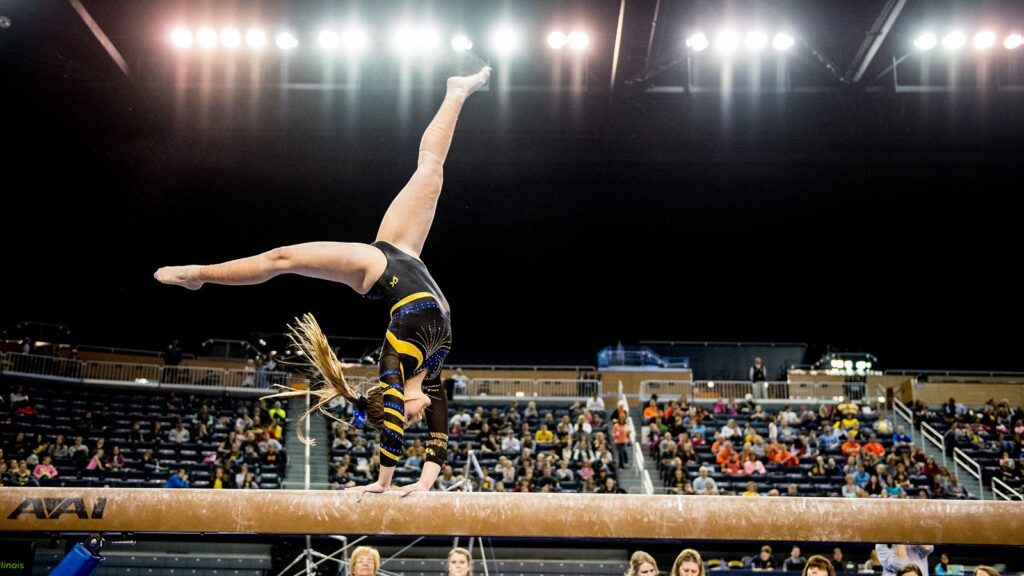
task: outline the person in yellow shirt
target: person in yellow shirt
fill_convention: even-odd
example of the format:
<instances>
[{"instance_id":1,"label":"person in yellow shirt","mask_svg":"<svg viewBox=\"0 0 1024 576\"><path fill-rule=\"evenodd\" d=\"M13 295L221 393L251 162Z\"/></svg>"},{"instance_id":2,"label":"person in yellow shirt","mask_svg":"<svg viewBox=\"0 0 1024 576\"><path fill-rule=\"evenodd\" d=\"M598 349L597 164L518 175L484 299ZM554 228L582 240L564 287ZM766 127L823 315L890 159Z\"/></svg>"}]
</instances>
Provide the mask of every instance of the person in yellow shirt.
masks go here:
<instances>
[{"instance_id":1,"label":"person in yellow shirt","mask_svg":"<svg viewBox=\"0 0 1024 576\"><path fill-rule=\"evenodd\" d=\"M277 400L273 406L268 412L271 418L275 421L282 421L286 420L286 411L283 409L281 401Z\"/></svg>"},{"instance_id":2,"label":"person in yellow shirt","mask_svg":"<svg viewBox=\"0 0 1024 576\"><path fill-rule=\"evenodd\" d=\"M747 485L747 490L741 494L744 496L759 497L760 495L758 491L757 485L754 481L749 481Z\"/></svg>"},{"instance_id":3,"label":"person in yellow shirt","mask_svg":"<svg viewBox=\"0 0 1024 576\"><path fill-rule=\"evenodd\" d=\"M539 443L549 443L553 442L554 438L553 434L548 428L547 424L541 423L539 428L535 434L535 441Z\"/></svg>"}]
</instances>

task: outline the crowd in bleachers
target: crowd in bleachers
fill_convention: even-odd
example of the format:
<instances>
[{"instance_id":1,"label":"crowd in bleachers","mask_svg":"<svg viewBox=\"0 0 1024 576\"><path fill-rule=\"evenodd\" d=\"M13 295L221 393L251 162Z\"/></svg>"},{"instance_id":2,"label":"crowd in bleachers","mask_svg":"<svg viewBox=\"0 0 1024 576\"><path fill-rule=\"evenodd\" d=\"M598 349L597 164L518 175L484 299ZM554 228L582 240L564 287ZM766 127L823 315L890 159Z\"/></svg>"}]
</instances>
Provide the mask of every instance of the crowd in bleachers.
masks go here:
<instances>
[{"instance_id":1,"label":"crowd in bleachers","mask_svg":"<svg viewBox=\"0 0 1024 576\"><path fill-rule=\"evenodd\" d=\"M434 488L445 489L464 479L469 451L473 452L480 468L469 475L474 490L500 492L623 492L617 482L617 461L611 445L608 417L603 400L595 395L584 403L576 402L568 406L552 406L530 401L524 406L517 402L465 405L451 405L449 412L449 436L447 460ZM330 483L338 488L365 484L376 478L380 463L376 451L376 433L369 428L355 429L343 421L331 421L330 426L332 437ZM412 482L418 478L424 462L426 426L419 424L406 429L405 457L397 464L394 480L397 485Z\"/></svg>"},{"instance_id":2,"label":"crowd in bleachers","mask_svg":"<svg viewBox=\"0 0 1024 576\"><path fill-rule=\"evenodd\" d=\"M880 543L875 545L863 562L845 556L841 547L831 547L831 554L823 550L821 554L803 556L799 545L793 545L785 559L780 560L769 545L762 545L759 550L740 559L727 560L723 558L704 559L698 551L685 548L676 558L668 574L672 576L704 576L707 571L727 570L750 574L754 572L777 571L802 574L802 576L835 576L839 574L880 574L884 576L947 576L962 575L967 572L968 566L952 562L947 553L934 554L936 546ZM637 551L632 555L626 576L656 576L660 573L655 558L644 551ZM1000 576L1000 571L988 564L977 564L972 567L975 576Z\"/></svg>"},{"instance_id":3,"label":"crowd in bleachers","mask_svg":"<svg viewBox=\"0 0 1024 576\"><path fill-rule=\"evenodd\" d=\"M266 401L227 396L181 395L173 393L71 388L37 382L30 386L0 382L0 486L35 486L271 488L279 487L285 470L287 414L279 402L269 406Z\"/></svg>"},{"instance_id":4,"label":"crowd in bleachers","mask_svg":"<svg viewBox=\"0 0 1024 576\"><path fill-rule=\"evenodd\" d=\"M643 410L647 451L657 463L662 482L671 494L741 494L745 496L818 496L918 498L966 498L971 496L954 476L909 437L903 426L896 426L876 410L847 400L834 405L823 403L817 408L786 406L774 413L749 397L739 404L721 399L710 408L672 401L660 404L655 396Z\"/></svg>"},{"instance_id":5,"label":"crowd in bleachers","mask_svg":"<svg viewBox=\"0 0 1024 576\"><path fill-rule=\"evenodd\" d=\"M998 478L1017 490L1024 485L1024 411L1005 400L997 402L991 398L983 406L972 408L950 397L947 402L937 409L932 409L920 402L916 402L912 405L915 421L919 424L925 421L943 435L948 456L952 456L954 448L958 448L980 465L987 484L993 477Z\"/></svg>"}]
</instances>

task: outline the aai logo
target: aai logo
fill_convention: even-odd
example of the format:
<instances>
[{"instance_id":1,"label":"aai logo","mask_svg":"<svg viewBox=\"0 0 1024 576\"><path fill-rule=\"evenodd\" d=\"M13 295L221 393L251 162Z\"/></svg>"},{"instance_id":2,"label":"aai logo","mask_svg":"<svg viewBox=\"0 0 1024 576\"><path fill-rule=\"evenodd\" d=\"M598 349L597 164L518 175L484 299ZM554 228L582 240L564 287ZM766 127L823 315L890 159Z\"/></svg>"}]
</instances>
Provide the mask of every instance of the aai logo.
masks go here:
<instances>
[{"instance_id":1,"label":"aai logo","mask_svg":"<svg viewBox=\"0 0 1024 576\"><path fill-rule=\"evenodd\" d=\"M26 498L7 518L13 520L23 515L32 516L40 520L55 520L66 514L71 514L82 520L95 519L102 519L107 498L97 498L94 505L90 511L82 497L73 497L71 498Z\"/></svg>"}]
</instances>

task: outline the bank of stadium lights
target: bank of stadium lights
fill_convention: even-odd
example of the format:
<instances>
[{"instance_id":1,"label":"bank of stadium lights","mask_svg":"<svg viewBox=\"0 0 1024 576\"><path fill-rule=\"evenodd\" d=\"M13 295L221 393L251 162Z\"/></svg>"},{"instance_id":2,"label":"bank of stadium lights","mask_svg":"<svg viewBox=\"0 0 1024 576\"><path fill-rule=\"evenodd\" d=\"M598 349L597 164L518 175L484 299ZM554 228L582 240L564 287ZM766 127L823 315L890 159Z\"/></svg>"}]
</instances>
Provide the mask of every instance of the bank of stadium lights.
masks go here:
<instances>
[{"instance_id":1,"label":"bank of stadium lights","mask_svg":"<svg viewBox=\"0 0 1024 576\"><path fill-rule=\"evenodd\" d=\"M344 50L351 53L358 53L364 51L368 46L369 42L367 33L362 28L351 26L344 29L341 34L341 44Z\"/></svg>"},{"instance_id":2,"label":"bank of stadium lights","mask_svg":"<svg viewBox=\"0 0 1024 576\"><path fill-rule=\"evenodd\" d=\"M473 42L465 34L456 34L451 40L451 48L457 52L463 52L473 49Z\"/></svg>"},{"instance_id":3,"label":"bank of stadium lights","mask_svg":"<svg viewBox=\"0 0 1024 576\"><path fill-rule=\"evenodd\" d=\"M742 35L733 29L723 29L716 34L713 41L705 34L700 32L689 35L685 41L685 47L694 52L701 52L713 47L717 53L728 55L737 53L742 49L750 53L757 53L766 50L769 43L769 36L765 32L758 30L753 30ZM778 52L784 52L792 48L796 44L793 36L784 32L780 32L772 36L770 43L772 48Z\"/></svg>"},{"instance_id":4,"label":"bank of stadium lights","mask_svg":"<svg viewBox=\"0 0 1024 576\"><path fill-rule=\"evenodd\" d=\"M317 39L318 46L325 51L333 51L337 49L340 43L340 37L338 33L332 30L324 30L319 33Z\"/></svg>"},{"instance_id":5,"label":"bank of stadium lights","mask_svg":"<svg viewBox=\"0 0 1024 576\"><path fill-rule=\"evenodd\" d=\"M195 39L196 43L200 48L211 49L217 46L218 40L218 34L213 28L201 28L196 32Z\"/></svg>"},{"instance_id":6,"label":"bank of stadium lights","mask_svg":"<svg viewBox=\"0 0 1024 576\"><path fill-rule=\"evenodd\" d=\"M398 52L404 55L418 54L435 51L439 48L440 38L436 29L426 26L415 28L408 26L401 26L394 31L392 35L392 47Z\"/></svg>"},{"instance_id":7,"label":"bank of stadium lights","mask_svg":"<svg viewBox=\"0 0 1024 576\"><path fill-rule=\"evenodd\" d=\"M570 50L578 52L585 50L589 46L590 40L589 35L581 31L573 31L567 34L561 30L555 31L548 35L547 39L547 43L552 49L559 50L568 47Z\"/></svg>"},{"instance_id":8,"label":"bank of stadium lights","mask_svg":"<svg viewBox=\"0 0 1024 576\"><path fill-rule=\"evenodd\" d=\"M180 48L186 48L191 46L193 42L193 37L192 32L188 29L179 27L172 30L171 39L172 44Z\"/></svg>"},{"instance_id":9,"label":"bank of stadium lights","mask_svg":"<svg viewBox=\"0 0 1024 576\"><path fill-rule=\"evenodd\" d=\"M946 33L941 38L932 32L924 32L913 38L913 46L920 51L929 51L941 46L945 52L959 52L969 46L976 51L983 51L991 49L996 46L999 36L995 31L989 30L978 31L969 38L967 34L957 29ZM1020 33L1013 32L1005 35L1002 44L1005 49L1012 50L1019 48L1024 41Z\"/></svg>"},{"instance_id":10,"label":"bank of stadium lights","mask_svg":"<svg viewBox=\"0 0 1024 576\"><path fill-rule=\"evenodd\" d=\"M221 30L219 38L220 38L220 44L226 48L233 49L240 47L242 40L241 32L235 28L226 28Z\"/></svg>"},{"instance_id":11,"label":"bank of stadium lights","mask_svg":"<svg viewBox=\"0 0 1024 576\"><path fill-rule=\"evenodd\" d=\"M278 48L286 51L294 49L298 46L298 40L296 36L289 32L280 32L275 39L275 43Z\"/></svg>"},{"instance_id":12,"label":"bank of stadium lights","mask_svg":"<svg viewBox=\"0 0 1024 576\"><path fill-rule=\"evenodd\" d=\"M513 53L519 48L520 42L519 34L512 28L508 26L502 26L493 31L491 37L491 47L501 54L506 55Z\"/></svg>"},{"instance_id":13,"label":"bank of stadium lights","mask_svg":"<svg viewBox=\"0 0 1024 576\"><path fill-rule=\"evenodd\" d=\"M246 31L245 40L246 46L250 48L250 49L259 50L265 47L267 42L267 36L264 30L257 28L251 28Z\"/></svg>"}]
</instances>

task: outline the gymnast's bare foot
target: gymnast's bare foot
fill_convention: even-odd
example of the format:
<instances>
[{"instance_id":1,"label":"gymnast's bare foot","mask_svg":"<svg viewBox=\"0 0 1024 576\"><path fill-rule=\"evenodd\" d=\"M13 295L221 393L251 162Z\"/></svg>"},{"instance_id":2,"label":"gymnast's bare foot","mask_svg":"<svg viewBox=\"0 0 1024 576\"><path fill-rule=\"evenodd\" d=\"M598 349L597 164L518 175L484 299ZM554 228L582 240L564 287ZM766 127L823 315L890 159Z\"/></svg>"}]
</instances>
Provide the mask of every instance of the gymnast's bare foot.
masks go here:
<instances>
[{"instance_id":1,"label":"gymnast's bare foot","mask_svg":"<svg viewBox=\"0 0 1024 576\"><path fill-rule=\"evenodd\" d=\"M489 78L491 71L491 66L484 66L480 71L472 75L457 77L451 77L447 79L447 95L464 99L485 85Z\"/></svg>"},{"instance_id":2,"label":"gymnast's bare foot","mask_svg":"<svg viewBox=\"0 0 1024 576\"><path fill-rule=\"evenodd\" d=\"M198 279L200 266L196 265L189 265L187 266L177 266L163 267L157 270L153 277L162 283L182 286L192 290L197 290L205 283Z\"/></svg>"}]
</instances>

